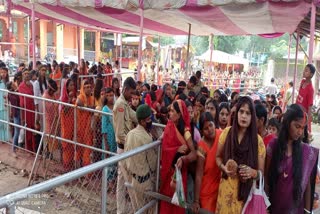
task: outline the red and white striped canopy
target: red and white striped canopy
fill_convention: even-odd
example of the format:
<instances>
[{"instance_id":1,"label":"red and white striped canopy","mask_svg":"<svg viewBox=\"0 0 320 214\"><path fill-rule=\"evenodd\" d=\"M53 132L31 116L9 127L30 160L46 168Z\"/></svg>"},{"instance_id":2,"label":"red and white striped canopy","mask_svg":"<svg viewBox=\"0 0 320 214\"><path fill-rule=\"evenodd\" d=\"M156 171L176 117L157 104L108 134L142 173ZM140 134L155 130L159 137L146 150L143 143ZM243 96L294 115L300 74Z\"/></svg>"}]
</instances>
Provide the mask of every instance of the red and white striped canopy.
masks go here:
<instances>
[{"instance_id":1,"label":"red and white striped canopy","mask_svg":"<svg viewBox=\"0 0 320 214\"><path fill-rule=\"evenodd\" d=\"M140 8L144 10L144 33L155 35L188 35L188 24L191 23L191 33L194 35L243 35L260 34L291 33L295 31L298 24L308 13L311 7L310 2L302 0L143 0L46 0L34 0L35 6L36 18L52 20L61 23L66 23L94 29L98 29L108 31L138 34L140 26ZM27 0L12 0L12 8L23 12L27 14L31 14L31 3Z\"/></svg>"}]
</instances>

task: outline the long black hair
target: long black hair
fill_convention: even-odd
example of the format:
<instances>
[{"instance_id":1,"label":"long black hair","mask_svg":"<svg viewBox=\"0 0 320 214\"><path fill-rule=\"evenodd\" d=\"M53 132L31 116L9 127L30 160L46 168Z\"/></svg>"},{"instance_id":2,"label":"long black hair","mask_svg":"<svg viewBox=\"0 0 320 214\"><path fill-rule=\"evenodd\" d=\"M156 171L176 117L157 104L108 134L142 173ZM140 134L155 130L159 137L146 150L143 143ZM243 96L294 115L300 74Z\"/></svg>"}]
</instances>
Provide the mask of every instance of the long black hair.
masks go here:
<instances>
[{"instance_id":1,"label":"long black hair","mask_svg":"<svg viewBox=\"0 0 320 214\"><path fill-rule=\"evenodd\" d=\"M44 90L42 86L44 85L45 89L49 88L48 87L46 77L46 75L42 76L41 75L40 73L41 69L45 68L47 71L47 66L45 65L41 65L39 68L38 76L38 80L41 93L42 95L44 92Z\"/></svg>"},{"instance_id":2,"label":"long black hair","mask_svg":"<svg viewBox=\"0 0 320 214\"><path fill-rule=\"evenodd\" d=\"M244 164L256 170L258 166L258 136L256 122L256 115L254 105L252 100L249 96L245 96L240 98L236 106L235 119L234 117L233 123L226 138L226 143L225 141L223 160L224 164L230 159L235 160L239 165ZM243 105L248 105L251 114L251 118L250 125L246 129L245 134L240 143L238 140L238 135L240 129L238 119L238 113ZM249 179L246 183L240 182L239 187L238 196L238 200L242 201L246 201L250 192L252 185L253 181ZM224 172L223 177L224 178L228 177Z\"/></svg>"},{"instance_id":3,"label":"long black hair","mask_svg":"<svg viewBox=\"0 0 320 214\"><path fill-rule=\"evenodd\" d=\"M181 114L181 115L178 122L177 128L179 132L182 136L184 136L185 128L185 124L182 116L182 112L180 110L178 102L174 101L176 102L173 102L173 106L176 112Z\"/></svg>"},{"instance_id":4,"label":"long black hair","mask_svg":"<svg viewBox=\"0 0 320 214\"><path fill-rule=\"evenodd\" d=\"M196 127L194 121L194 119L192 119L192 121L190 117L190 128L192 130L190 130L192 138L193 142L194 140L194 128ZM193 109L193 106L191 102L187 100L185 102L187 108L191 106ZM194 143L196 143L195 141Z\"/></svg>"},{"instance_id":5,"label":"long black hair","mask_svg":"<svg viewBox=\"0 0 320 214\"><path fill-rule=\"evenodd\" d=\"M269 179L270 195L272 198L272 194L276 187L278 181L279 175L279 171L280 163L284 158L286 154L287 147L288 141L290 134L290 126L293 121L297 121L305 117L304 113L300 106L296 104L292 104L287 110L283 117L282 125L276 145L272 152L271 169L269 175ZM302 198L302 189L301 185L302 177L302 155L301 138L297 139L299 140L294 140L292 144L292 161L293 167L292 165L293 173L293 198L295 206L298 206Z\"/></svg>"},{"instance_id":6,"label":"long black hair","mask_svg":"<svg viewBox=\"0 0 320 214\"><path fill-rule=\"evenodd\" d=\"M118 78L113 78L112 81L112 88L116 97L119 97L120 95L120 84ZM119 86L119 88L115 89L114 86L115 82L118 82Z\"/></svg>"},{"instance_id":7,"label":"long black hair","mask_svg":"<svg viewBox=\"0 0 320 214\"><path fill-rule=\"evenodd\" d=\"M101 91L103 87L103 80L98 78L97 77L94 89L94 98L97 100L99 100L101 96Z\"/></svg>"}]
</instances>

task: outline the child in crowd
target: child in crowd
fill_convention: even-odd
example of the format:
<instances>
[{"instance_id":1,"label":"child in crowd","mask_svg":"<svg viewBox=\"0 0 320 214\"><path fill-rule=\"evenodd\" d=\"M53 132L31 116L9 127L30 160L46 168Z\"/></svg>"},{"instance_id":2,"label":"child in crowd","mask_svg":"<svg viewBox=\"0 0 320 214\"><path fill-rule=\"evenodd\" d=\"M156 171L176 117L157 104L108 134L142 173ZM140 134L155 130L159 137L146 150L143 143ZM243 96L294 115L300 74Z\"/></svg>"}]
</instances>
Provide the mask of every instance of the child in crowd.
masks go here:
<instances>
[{"instance_id":1,"label":"child in crowd","mask_svg":"<svg viewBox=\"0 0 320 214\"><path fill-rule=\"evenodd\" d=\"M267 128L268 132L268 135L273 135L278 136L278 134L281 128L281 124L279 122L276 118L273 118L269 119Z\"/></svg>"},{"instance_id":2,"label":"child in crowd","mask_svg":"<svg viewBox=\"0 0 320 214\"><path fill-rule=\"evenodd\" d=\"M263 138L265 145L266 146L274 139L278 137L279 132L281 128L281 125L276 118L272 118L268 120L267 130L268 134Z\"/></svg>"}]
</instances>

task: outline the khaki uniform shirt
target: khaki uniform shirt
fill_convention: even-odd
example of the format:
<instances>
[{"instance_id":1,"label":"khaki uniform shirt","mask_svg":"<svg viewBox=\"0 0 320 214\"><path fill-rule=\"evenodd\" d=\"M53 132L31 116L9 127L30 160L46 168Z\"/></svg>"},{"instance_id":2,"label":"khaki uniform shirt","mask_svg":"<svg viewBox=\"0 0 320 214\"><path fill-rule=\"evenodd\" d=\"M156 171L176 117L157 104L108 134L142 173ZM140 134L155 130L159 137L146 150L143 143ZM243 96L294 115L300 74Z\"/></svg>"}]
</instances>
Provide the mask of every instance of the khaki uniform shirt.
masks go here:
<instances>
[{"instance_id":1,"label":"khaki uniform shirt","mask_svg":"<svg viewBox=\"0 0 320 214\"><path fill-rule=\"evenodd\" d=\"M134 123L135 123L139 122L137 120L135 111L133 111L129 105L129 104L125 99L123 95L121 93L121 95L116 101L114 105L113 112L113 119L114 129L116 140L116 142L120 144L124 144L125 143L125 139L128 132L134 128Z\"/></svg>"},{"instance_id":2,"label":"khaki uniform shirt","mask_svg":"<svg viewBox=\"0 0 320 214\"><path fill-rule=\"evenodd\" d=\"M155 172L157 163L157 154L154 148L146 151L133 156L125 160L126 169L127 169L130 174L135 174L138 176L145 176L149 173L151 173ZM124 152L129 151L146 144L152 143L152 138L150 134L140 125L137 126L137 127L129 132L126 139L125 147Z\"/></svg>"},{"instance_id":3,"label":"khaki uniform shirt","mask_svg":"<svg viewBox=\"0 0 320 214\"><path fill-rule=\"evenodd\" d=\"M200 92L202 87L203 87L203 83L201 81L197 81L199 82L193 87L193 91L196 93L197 96Z\"/></svg>"}]
</instances>

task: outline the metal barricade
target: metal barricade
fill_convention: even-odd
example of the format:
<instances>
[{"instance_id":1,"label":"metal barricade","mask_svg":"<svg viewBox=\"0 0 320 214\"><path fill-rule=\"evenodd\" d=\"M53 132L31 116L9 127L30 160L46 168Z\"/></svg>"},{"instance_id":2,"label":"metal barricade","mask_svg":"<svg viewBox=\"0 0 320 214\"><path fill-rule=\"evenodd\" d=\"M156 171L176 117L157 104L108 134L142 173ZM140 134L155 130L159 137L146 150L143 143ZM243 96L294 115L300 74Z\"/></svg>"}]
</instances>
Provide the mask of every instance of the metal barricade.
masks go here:
<instances>
[{"instance_id":1,"label":"metal barricade","mask_svg":"<svg viewBox=\"0 0 320 214\"><path fill-rule=\"evenodd\" d=\"M16 124L8 118L0 118L0 124L13 127L18 128L30 133L39 140L36 151L24 150L35 155L31 171L29 175L29 185L46 182L49 179L55 178L77 169L85 167L116 156L116 144L112 150L110 144L106 150L106 140L107 136L110 132L105 133L101 127L102 119L112 122L112 113L81 107L59 101L8 91L0 88L0 93L12 94L17 95L23 98L25 103L29 99L38 101L37 103L43 106L41 112L11 105L10 103L6 103L7 111L14 107L24 112L26 118L27 114L39 115L43 122L43 127L38 129L22 124ZM61 202L66 209L85 206L84 204L93 202L94 206L88 206L87 210L94 210L94 213L99 212L94 207L101 203L100 197L106 197L106 194L113 198L112 202L105 205L109 211L116 209L115 203L117 170L117 164L113 164L108 167L108 171L104 170L97 170L80 177L71 183L52 192L43 193L43 196L35 195L31 196L31 200L19 203L18 209L28 209L27 205L41 203L45 202L33 202L41 197L49 197L47 201L51 201L52 197L56 197L57 205ZM159 185L159 181L160 147L153 157L158 158L157 167L152 176L155 178L154 190L158 190ZM159 133L165 126L160 124L154 124L155 133ZM21 145L17 145L17 149L22 150ZM125 201L130 202L130 198L124 198ZM85 197L89 201L82 201ZM97 196L97 191L102 194ZM145 201L150 207L149 201ZM70 196L72 191L75 195ZM46 211L45 207L42 211ZM66 200L69 203L65 204ZM102 189L106 190L104 193Z\"/></svg>"},{"instance_id":2,"label":"metal barricade","mask_svg":"<svg viewBox=\"0 0 320 214\"><path fill-rule=\"evenodd\" d=\"M157 191L159 186L160 141L156 141L149 144L144 145L116 156L111 157L51 179L7 195L0 198L0 208L6 208L6 213L15 213L18 211L24 212L31 211L46 212L54 210L57 212L66 213L116 213L116 199L114 189L110 187L117 184L111 182L114 175L112 172L119 161L130 162L132 158L143 155L147 152L152 151L157 155L153 157L153 161L157 170L151 172L150 179L155 181L148 186L148 190ZM152 213L157 213L157 200L144 195L144 187L137 192L140 193L140 207L134 210L133 207L134 201L139 197L133 189L128 190L129 197L124 198L122 206L127 209L127 213L140 212L147 209L152 210ZM97 176L86 186L81 182L99 173L103 175L98 178ZM136 189L140 186L132 183Z\"/></svg>"}]
</instances>

